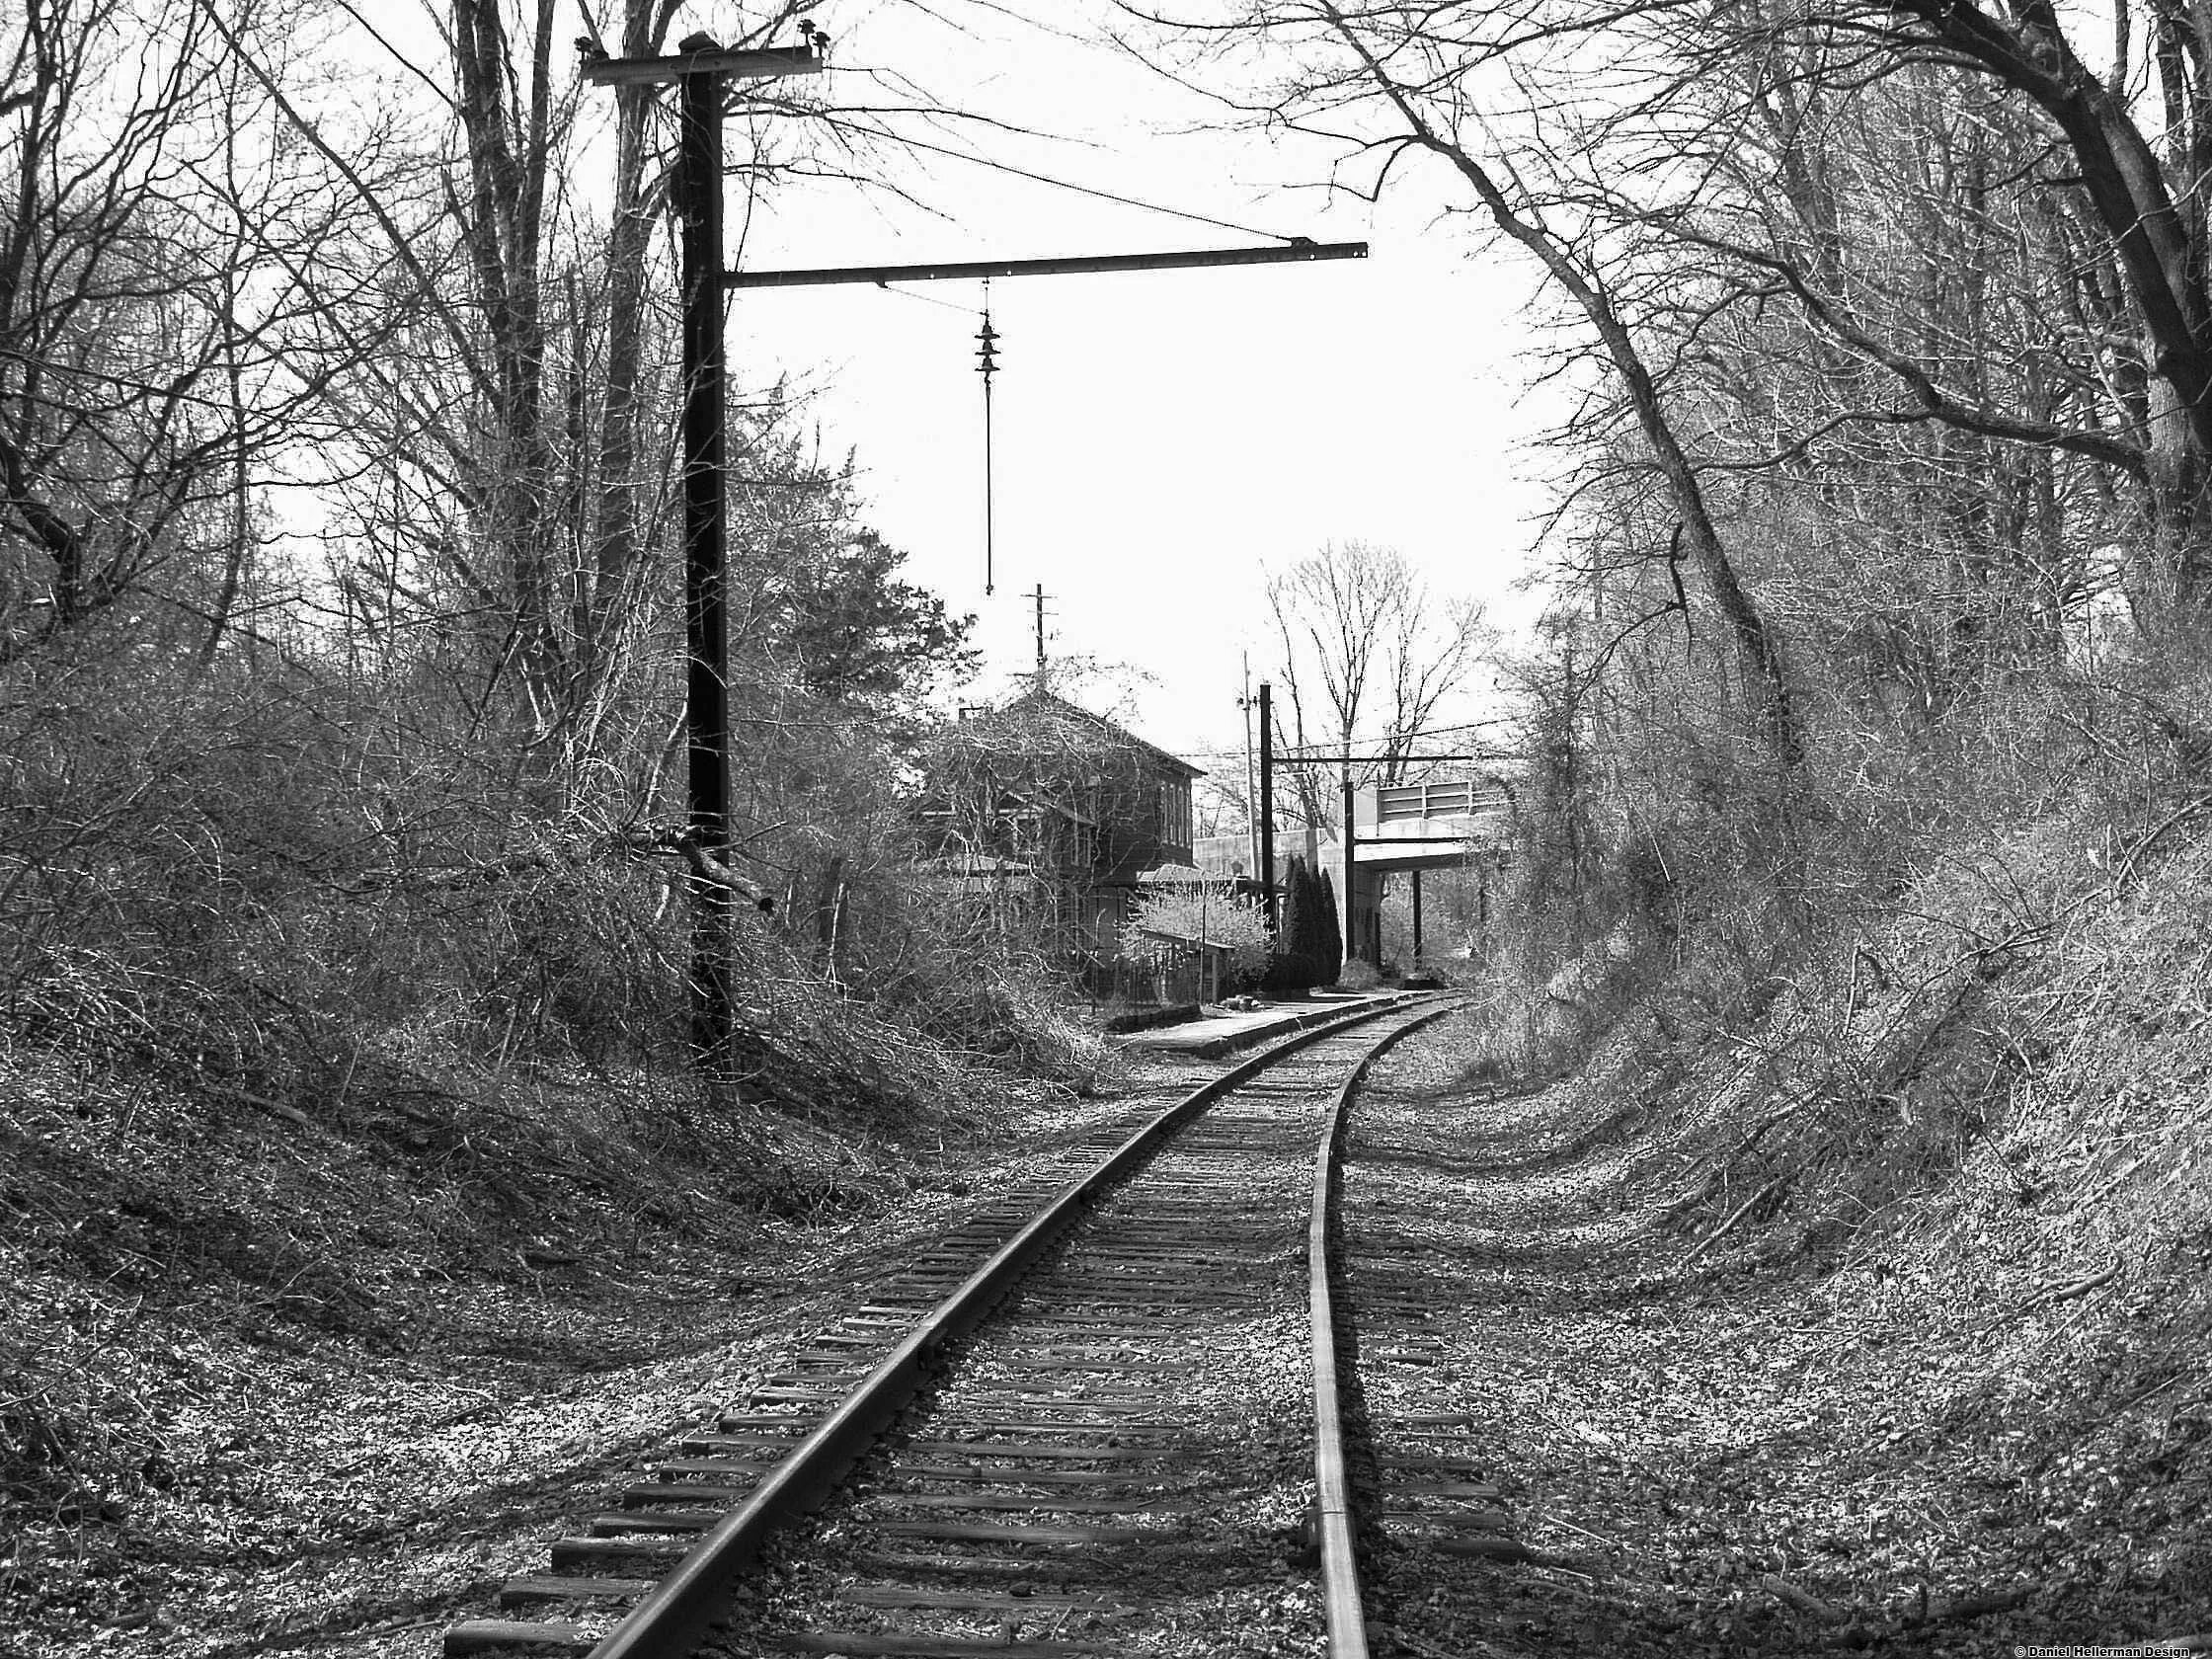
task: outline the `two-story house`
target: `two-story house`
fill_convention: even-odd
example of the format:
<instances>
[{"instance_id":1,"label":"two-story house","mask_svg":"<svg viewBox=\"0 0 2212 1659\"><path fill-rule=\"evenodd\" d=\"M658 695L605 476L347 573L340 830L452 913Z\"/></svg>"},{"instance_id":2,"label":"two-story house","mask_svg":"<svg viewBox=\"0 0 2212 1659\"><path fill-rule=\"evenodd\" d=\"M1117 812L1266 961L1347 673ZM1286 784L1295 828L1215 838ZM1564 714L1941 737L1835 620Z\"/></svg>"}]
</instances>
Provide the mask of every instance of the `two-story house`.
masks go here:
<instances>
[{"instance_id":1,"label":"two-story house","mask_svg":"<svg viewBox=\"0 0 2212 1659\"><path fill-rule=\"evenodd\" d=\"M1033 689L994 709L970 711L930 756L921 813L939 867L954 873L971 889L990 888L1024 899L1064 953L1076 958L1111 957L1140 891L1140 875L1163 865L1190 865L1193 854L1192 784L1204 771L1138 737L1117 723L1045 690Z\"/></svg>"}]
</instances>

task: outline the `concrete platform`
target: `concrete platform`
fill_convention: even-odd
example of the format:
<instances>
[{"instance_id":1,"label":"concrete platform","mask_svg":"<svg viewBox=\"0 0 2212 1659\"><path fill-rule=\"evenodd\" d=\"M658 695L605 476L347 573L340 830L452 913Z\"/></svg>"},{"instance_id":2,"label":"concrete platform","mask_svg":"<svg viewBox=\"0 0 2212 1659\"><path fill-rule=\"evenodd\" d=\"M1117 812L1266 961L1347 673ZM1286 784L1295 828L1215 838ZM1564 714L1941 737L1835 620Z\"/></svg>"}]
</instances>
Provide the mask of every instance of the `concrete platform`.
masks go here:
<instances>
[{"instance_id":1,"label":"concrete platform","mask_svg":"<svg viewBox=\"0 0 2212 1659\"><path fill-rule=\"evenodd\" d=\"M1235 1013L1215 1011L1191 1021L1115 1037L1109 1040L1131 1050L1200 1059L1216 1058L1313 1025L1361 1007L1387 1005L1406 998L1409 992L1378 991L1366 993L1319 993L1307 1000L1277 1002L1254 1011Z\"/></svg>"}]
</instances>

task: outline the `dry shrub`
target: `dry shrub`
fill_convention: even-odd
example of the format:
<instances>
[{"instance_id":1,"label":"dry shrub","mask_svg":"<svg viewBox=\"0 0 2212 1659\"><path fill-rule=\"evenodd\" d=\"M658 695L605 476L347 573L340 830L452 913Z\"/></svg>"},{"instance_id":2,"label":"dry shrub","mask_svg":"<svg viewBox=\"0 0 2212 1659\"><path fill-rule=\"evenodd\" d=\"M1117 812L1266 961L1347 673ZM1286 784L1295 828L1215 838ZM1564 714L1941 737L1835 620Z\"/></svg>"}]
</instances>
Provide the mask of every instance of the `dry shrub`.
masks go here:
<instances>
[{"instance_id":1,"label":"dry shrub","mask_svg":"<svg viewBox=\"0 0 2212 1659\"><path fill-rule=\"evenodd\" d=\"M1113 1063L1112 1050L1070 1013L1076 999L1071 967L1045 947L1051 930L956 897L914 894L907 871L886 871L855 892L851 944L839 961L841 984L857 1005L968 1061L1089 1089Z\"/></svg>"},{"instance_id":2,"label":"dry shrub","mask_svg":"<svg viewBox=\"0 0 2212 1659\"><path fill-rule=\"evenodd\" d=\"M2192 1170L2198 1145L2212 1130L2212 812L2178 820L2170 795L2162 833L2108 856L2106 808L2050 814L1951 849L1892 897L1887 923L1835 931L1822 950L1805 950L1765 1010L1735 1027L1727 1050L1675 1032L1694 1077L1678 1094L1677 1128L1699 1147L1683 1169L1701 1171L1673 1212L1708 1224L1744 1193L1774 1187L1772 1210L1787 1220L1776 1246L1830 1254L1878 1218L1877 1233L1917 1231L1919 1250L1958 1248L1961 1295L1980 1279L1968 1240L2016 1230L2020 1215L2065 1194L2066 1226L2039 1228L2035 1249L2093 1255L2195 1236L2212 1219Z\"/></svg>"},{"instance_id":3,"label":"dry shrub","mask_svg":"<svg viewBox=\"0 0 2212 1659\"><path fill-rule=\"evenodd\" d=\"M2212 1132L2212 830L2200 819L2191 833L2169 835L2165 855L2140 858L2123 890L2101 878L2055 918L2046 963L2015 1010L2023 1066L2003 1133L1990 1146L1982 1171L2008 1194L2066 1196L2072 1246L2090 1257L2119 1252L2135 1258L2158 1241L2203 1234L2212 1226L2212 1204L2201 1176L2202 1151Z\"/></svg>"},{"instance_id":4,"label":"dry shrub","mask_svg":"<svg viewBox=\"0 0 2212 1659\"><path fill-rule=\"evenodd\" d=\"M0 825L0 1040L126 1066L151 1064L281 1102L311 1100L369 1057L431 1074L451 1064L680 1071L687 1064L689 910L672 860L638 856L614 824L556 785L487 763L499 747L469 728L443 730L434 700L354 677L335 665L213 672L88 660L30 685L0 712L9 793ZM933 1091L957 1090L970 1062L1080 1083L1095 1074L1103 1054L1050 1005L1053 977L1006 945L979 952L905 900L894 860L855 873L851 918L830 960L781 919L740 922L741 1071L752 1095L797 1113L903 1112Z\"/></svg>"},{"instance_id":5,"label":"dry shrub","mask_svg":"<svg viewBox=\"0 0 2212 1659\"><path fill-rule=\"evenodd\" d=\"M162 1479L165 1461L145 1401L156 1389L150 1379L159 1376L159 1357L136 1352L129 1339L129 1309L79 1298L60 1307L22 1305L0 1327L0 1510L75 1525L115 1519L117 1502L148 1478Z\"/></svg>"}]
</instances>

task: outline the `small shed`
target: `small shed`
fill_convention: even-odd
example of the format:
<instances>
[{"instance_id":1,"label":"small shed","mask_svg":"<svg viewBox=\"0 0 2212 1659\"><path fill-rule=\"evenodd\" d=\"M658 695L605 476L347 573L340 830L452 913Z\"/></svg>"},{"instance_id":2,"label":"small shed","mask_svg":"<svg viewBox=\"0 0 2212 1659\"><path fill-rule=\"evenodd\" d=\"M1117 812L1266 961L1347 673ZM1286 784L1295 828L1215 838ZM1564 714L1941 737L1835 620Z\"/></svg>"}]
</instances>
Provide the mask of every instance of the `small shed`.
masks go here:
<instances>
[{"instance_id":1,"label":"small shed","mask_svg":"<svg viewBox=\"0 0 2212 1659\"><path fill-rule=\"evenodd\" d=\"M1160 1003L1220 1001L1233 974L1234 948L1218 942L1147 928L1138 928L1133 930L1146 943L1141 967L1152 981L1152 1000Z\"/></svg>"}]
</instances>

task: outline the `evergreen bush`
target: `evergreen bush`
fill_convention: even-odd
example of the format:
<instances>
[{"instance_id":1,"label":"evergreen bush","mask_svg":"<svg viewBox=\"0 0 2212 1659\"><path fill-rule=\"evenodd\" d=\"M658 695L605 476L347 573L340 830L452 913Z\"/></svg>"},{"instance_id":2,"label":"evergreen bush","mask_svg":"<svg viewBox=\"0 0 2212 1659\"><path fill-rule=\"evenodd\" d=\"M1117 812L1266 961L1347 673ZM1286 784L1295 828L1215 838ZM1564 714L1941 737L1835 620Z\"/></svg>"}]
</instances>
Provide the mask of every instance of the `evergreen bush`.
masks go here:
<instances>
[{"instance_id":1,"label":"evergreen bush","mask_svg":"<svg viewBox=\"0 0 2212 1659\"><path fill-rule=\"evenodd\" d=\"M1325 876L1318 878L1302 857L1291 858L1285 878L1283 907L1274 955L1269 964L1264 986L1271 993L1298 994L1334 980L1341 952L1331 941L1337 927Z\"/></svg>"},{"instance_id":2,"label":"evergreen bush","mask_svg":"<svg viewBox=\"0 0 2212 1659\"><path fill-rule=\"evenodd\" d=\"M1345 959L1344 938L1339 918L1337 899L1329 873L1324 870L1311 878L1315 891L1313 903L1316 912L1314 942L1311 948L1315 961L1313 984L1335 983Z\"/></svg>"}]
</instances>

